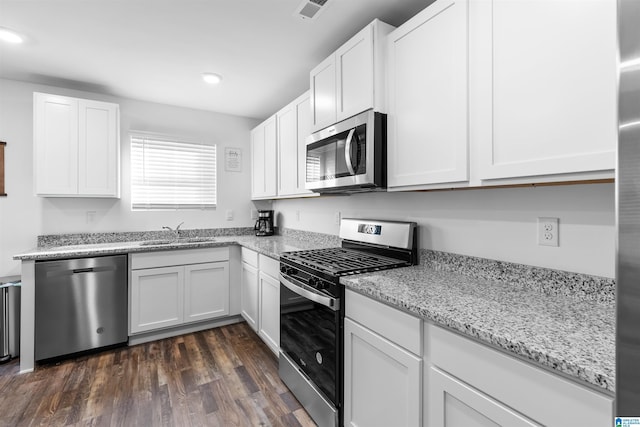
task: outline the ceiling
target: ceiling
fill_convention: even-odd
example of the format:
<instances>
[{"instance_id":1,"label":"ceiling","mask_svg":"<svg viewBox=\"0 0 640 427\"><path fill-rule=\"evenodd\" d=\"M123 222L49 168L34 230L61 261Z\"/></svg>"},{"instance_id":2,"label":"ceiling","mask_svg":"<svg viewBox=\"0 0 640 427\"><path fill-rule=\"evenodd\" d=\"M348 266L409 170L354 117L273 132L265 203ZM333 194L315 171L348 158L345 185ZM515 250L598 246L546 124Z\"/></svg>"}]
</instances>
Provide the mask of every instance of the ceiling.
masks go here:
<instances>
[{"instance_id":1,"label":"ceiling","mask_svg":"<svg viewBox=\"0 0 640 427\"><path fill-rule=\"evenodd\" d=\"M0 0L0 26L13 29L26 37L26 42L20 45L0 44L0 77L64 87L154 102L262 119L267 117L309 88L308 74L311 69L375 17L397 27L423 8L432 0L329 0L315 20L305 20L294 14L302 0ZM213 87L203 82L200 76L204 71L223 75L223 82Z\"/></svg>"}]
</instances>

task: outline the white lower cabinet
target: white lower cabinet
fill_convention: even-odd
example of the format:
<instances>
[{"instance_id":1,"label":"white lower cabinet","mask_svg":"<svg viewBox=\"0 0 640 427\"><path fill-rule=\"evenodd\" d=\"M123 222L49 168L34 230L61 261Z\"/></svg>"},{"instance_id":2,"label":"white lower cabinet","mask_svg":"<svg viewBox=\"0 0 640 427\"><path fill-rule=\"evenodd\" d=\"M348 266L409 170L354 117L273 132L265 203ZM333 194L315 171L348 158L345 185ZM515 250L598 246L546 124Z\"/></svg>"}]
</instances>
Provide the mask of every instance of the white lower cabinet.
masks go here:
<instances>
[{"instance_id":1,"label":"white lower cabinet","mask_svg":"<svg viewBox=\"0 0 640 427\"><path fill-rule=\"evenodd\" d=\"M279 262L273 259L246 248L242 248L241 314L250 326L277 356L279 352L280 334L280 297Z\"/></svg>"},{"instance_id":2,"label":"white lower cabinet","mask_svg":"<svg viewBox=\"0 0 640 427\"><path fill-rule=\"evenodd\" d=\"M536 426L561 427L566 426L599 427L613 424L613 397L599 393L507 354L444 329L427 323L425 327L425 348L430 356L430 361L424 361L431 365L425 375L425 420L430 427L487 426Z\"/></svg>"},{"instance_id":3,"label":"white lower cabinet","mask_svg":"<svg viewBox=\"0 0 640 427\"><path fill-rule=\"evenodd\" d=\"M347 318L344 325L345 343L345 426L420 426L421 403L419 398L421 389L421 359L413 354Z\"/></svg>"},{"instance_id":4,"label":"white lower cabinet","mask_svg":"<svg viewBox=\"0 0 640 427\"><path fill-rule=\"evenodd\" d=\"M223 316L229 314L229 262L216 262L212 263L189 265L184 267L185 274L184 278L185 284L184 305L185 309L184 316L184 322L188 322L204 320Z\"/></svg>"},{"instance_id":5,"label":"white lower cabinet","mask_svg":"<svg viewBox=\"0 0 640 427\"><path fill-rule=\"evenodd\" d=\"M130 258L131 277L130 284L130 334L146 332L229 315L229 255L228 248L211 248L205 249L155 252L132 254Z\"/></svg>"},{"instance_id":6,"label":"white lower cabinet","mask_svg":"<svg viewBox=\"0 0 640 427\"><path fill-rule=\"evenodd\" d=\"M132 271L131 290L131 323L130 332L134 333L147 331L181 324L183 317L183 295L184 267L173 267L155 268Z\"/></svg>"},{"instance_id":7,"label":"white lower cabinet","mask_svg":"<svg viewBox=\"0 0 640 427\"><path fill-rule=\"evenodd\" d=\"M258 260L257 253L242 247L241 296L241 315L253 330L257 332L258 328L259 294L258 267Z\"/></svg>"},{"instance_id":8,"label":"white lower cabinet","mask_svg":"<svg viewBox=\"0 0 640 427\"><path fill-rule=\"evenodd\" d=\"M344 351L344 426L402 426L447 427L531 427L535 426L560 427L568 426L599 427L612 425L614 400L612 396L592 389L491 347L418 318L368 297L348 289L345 293Z\"/></svg>"},{"instance_id":9,"label":"white lower cabinet","mask_svg":"<svg viewBox=\"0 0 640 427\"><path fill-rule=\"evenodd\" d=\"M347 290L345 299L346 303L344 329L344 426L413 426L420 427L422 420L422 360L420 354L414 353L408 349L420 352L421 321L415 317ZM396 326L407 326L400 329Z\"/></svg>"},{"instance_id":10,"label":"white lower cabinet","mask_svg":"<svg viewBox=\"0 0 640 427\"><path fill-rule=\"evenodd\" d=\"M276 355L279 353L280 333L280 285L279 280L261 270L259 276L260 305L258 334L269 347Z\"/></svg>"},{"instance_id":11,"label":"white lower cabinet","mask_svg":"<svg viewBox=\"0 0 640 427\"><path fill-rule=\"evenodd\" d=\"M512 427L532 427L541 425L529 420L505 406L446 373L432 367L430 371L429 382L429 397L431 410L430 414L431 426L464 427L472 426L483 427L507 426Z\"/></svg>"}]
</instances>

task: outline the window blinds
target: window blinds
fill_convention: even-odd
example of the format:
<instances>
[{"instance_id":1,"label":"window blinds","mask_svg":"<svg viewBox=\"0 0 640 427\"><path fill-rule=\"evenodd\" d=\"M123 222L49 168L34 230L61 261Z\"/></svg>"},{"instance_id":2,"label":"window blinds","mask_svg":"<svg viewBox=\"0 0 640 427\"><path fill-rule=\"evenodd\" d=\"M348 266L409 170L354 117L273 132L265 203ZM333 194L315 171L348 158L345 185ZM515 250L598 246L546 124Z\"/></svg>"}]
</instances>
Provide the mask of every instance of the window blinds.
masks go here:
<instances>
[{"instance_id":1,"label":"window blinds","mask_svg":"<svg viewBox=\"0 0 640 427\"><path fill-rule=\"evenodd\" d=\"M131 136L132 210L208 209L216 207L216 146L212 145L138 136Z\"/></svg>"}]
</instances>

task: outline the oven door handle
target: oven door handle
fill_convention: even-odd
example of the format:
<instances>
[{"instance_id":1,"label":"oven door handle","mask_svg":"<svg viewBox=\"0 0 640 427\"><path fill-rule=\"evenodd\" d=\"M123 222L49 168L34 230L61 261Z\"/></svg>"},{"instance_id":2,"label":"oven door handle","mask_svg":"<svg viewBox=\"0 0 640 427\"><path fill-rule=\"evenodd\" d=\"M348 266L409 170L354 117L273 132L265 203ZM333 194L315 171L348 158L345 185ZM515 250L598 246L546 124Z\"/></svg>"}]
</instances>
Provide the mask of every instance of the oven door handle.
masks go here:
<instances>
[{"instance_id":1,"label":"oven door handle","mask_svg":"<svg viewBox=\"0 0 640 427\"><path fill-rule=\"evenodd\" d=\"M334 311L339 311L339 300L335 298L330 297L319 294L318 293L307 288L307 286L301 283L297 284L293 283L291 280L280 274L280 282L291 291L301 296L324 306Z\"/></svg>"}]
</instances>

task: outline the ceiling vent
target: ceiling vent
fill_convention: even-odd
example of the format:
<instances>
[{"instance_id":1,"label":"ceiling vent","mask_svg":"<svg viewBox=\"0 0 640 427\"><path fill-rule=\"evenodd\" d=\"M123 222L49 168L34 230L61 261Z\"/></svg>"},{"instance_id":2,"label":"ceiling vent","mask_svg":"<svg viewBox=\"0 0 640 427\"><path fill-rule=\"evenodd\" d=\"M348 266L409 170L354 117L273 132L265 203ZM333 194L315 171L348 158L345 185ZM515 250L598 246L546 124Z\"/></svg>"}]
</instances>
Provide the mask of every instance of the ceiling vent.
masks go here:
<instances>
[{"instance_id":1,"label":"ceiling vent","mask_svg":"<svg viewBox=\"0 0 640 427\"><path fill-rule=\"evenodd\" d=\"M303 19L308 20L316 19L320 12L320 11L324 9L326 4L329 0L303 0L296 10L294 15Z\"/></svg>"}]
</instances>

